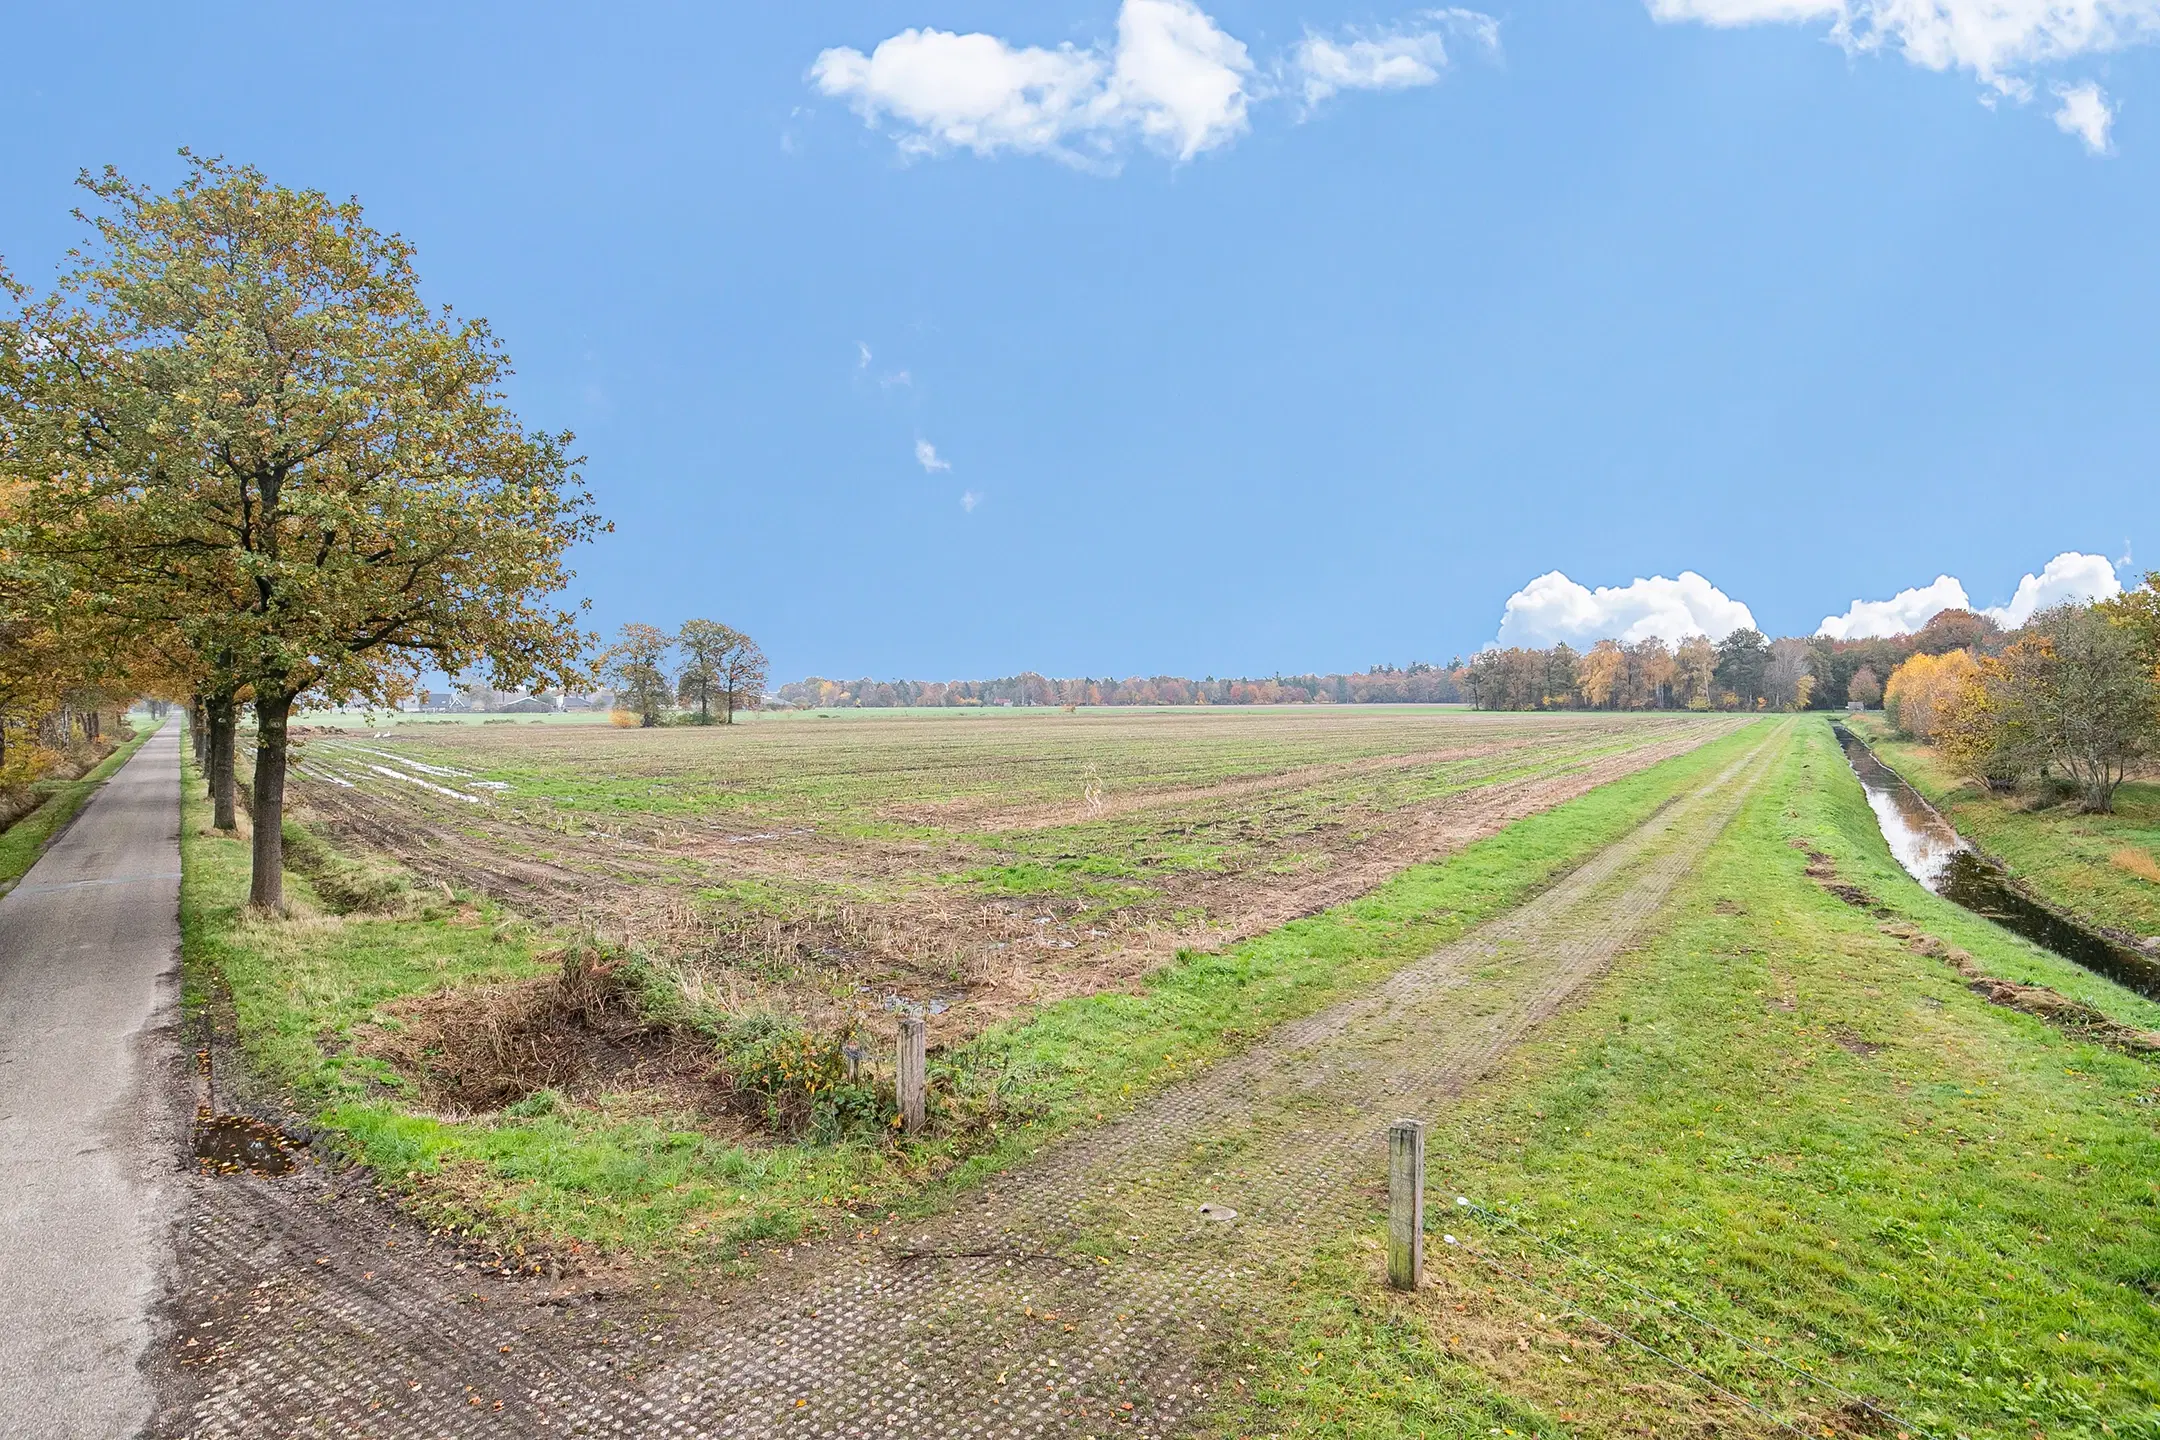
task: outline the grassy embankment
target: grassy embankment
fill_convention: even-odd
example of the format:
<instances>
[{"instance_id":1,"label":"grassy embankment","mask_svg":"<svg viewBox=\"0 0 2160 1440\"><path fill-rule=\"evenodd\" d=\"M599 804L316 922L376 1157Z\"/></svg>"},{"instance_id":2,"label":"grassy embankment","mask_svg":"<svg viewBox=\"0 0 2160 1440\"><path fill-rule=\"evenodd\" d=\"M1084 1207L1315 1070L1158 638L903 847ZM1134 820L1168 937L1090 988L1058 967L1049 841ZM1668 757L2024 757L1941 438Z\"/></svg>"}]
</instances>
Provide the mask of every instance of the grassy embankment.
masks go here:
<instances>
[{"instance_id":1,"label":"grassy embankment","mask_svg":"<svg viewBox=\"0 0 2160 1440\"><path fill-rule=\"evenodd\" d=\"M1894 737L1880 714L1850 717L1854 729L1968 839L2005 864L2013 876L2043 900L2073 914L2139 937L2160 935L2160 783L2128 782L2117 791L2113 815L2079 814L2075 799L2044 794L2029 786L2012 795L1994 795L1956 775L1933 748Z\"/></svg>"},{"instance_id":2,"label":"grassy embankment","mask_svg":"<svg viewBox=\"0 0 2160 1440\"><path fill-rule=\"evenodd\" d=\"M0 833L0 894L4 894L34 865L56 833L74 818L102 782L126 763L156 729L146 724L83 776L73 780L50 780L38 782L33 788L48 795L43 804Z\"/></svg>"},{"instance_id":3,"label":"grassy embankment","mask_svg":"<svg viewBox=\"0 0 2160 1440\"><path fill-rule=\"evenodd\" d=\"M1990 974L2051 985L2134 1025L2160 1027L2160 1009L1929 895L1897 869L1825 724L1799 726L1778 770L1671 904L1661 931L1446 1116L1430 1140L1430 1284L1412 1300L1384 1290L1379 1230L1348 1239L1282 1283L1295 1299L1240 1360L1262 1401L1220 1433L1352 1437L1709 1433L1787 1433L1584 1318L1599 1316L1811 1434L2160 1438L2160 1064L2104 1050L1977 997L1943 961L1914 953L1872 913L1837 900L1804 874L1803 842L1911 925L1971 953ZM1781 1367L1782 1360L1896 1414L1887 1424ZM1758 1347L1753 1350L1690 1321L1675 1304Z\"/></svg>"},{"instance_id":4,"label":"grassy embankment","mask_svg":"<svg viewBox=\"0 0 2160 1440\"><path fill-rule=\"evenodd\" d=\"M397 1023L386 1011L398 999L448 987L544 974L550 938L482 903L406 900L394 915L329 914L305 878L291 884L302 915L287 921L253 921L244 916L246 846L207 834L198 782L188 780L183 913L192 994L201 999L221 979L254 1073L289 1104L341 1137L354 1154L440 1211L477 1221L501 1235L707 1260L757 1240L803 1233L842 1204L933 1207L945 1191L1032 1153L1049 1136L1107 1113L1288 1018L1315 1010L1513 904L1760 740L1752 729L1607 786L1474 845L1445 863L1415 867L1364 898L1216 954L1183 956L1137 991L1064 1001L992 1030L933 1065L934 1079L964 1085L994 1084L1009 1102L1003 1126L901 1148L866 1142L822 1146L721 1139L646 1101L607 1096L577 1105L543 1094L499 1114L459 1121L416 1112L398 1075L353 1048L368 1027Z\"/></svg>"}]
</instances>

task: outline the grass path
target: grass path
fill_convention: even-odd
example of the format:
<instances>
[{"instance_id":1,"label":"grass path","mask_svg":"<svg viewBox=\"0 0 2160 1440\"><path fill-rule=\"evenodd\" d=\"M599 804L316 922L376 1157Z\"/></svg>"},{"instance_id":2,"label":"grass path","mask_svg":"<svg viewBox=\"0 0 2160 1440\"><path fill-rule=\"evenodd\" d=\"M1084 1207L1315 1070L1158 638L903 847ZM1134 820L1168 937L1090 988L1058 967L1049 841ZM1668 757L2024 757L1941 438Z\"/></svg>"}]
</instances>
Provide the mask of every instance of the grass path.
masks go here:
<instances>
[{"instance_id":1,"label":"grass path","mask_svg":"<svg viewBox=\"0 0 2160 1440\"><path fill-rule=\"evenodd\" d=\"M1300 1298L1251 1347L1260 1396L1238 1427L1256 1434L1375 1438L1489 1433L1460 1417L1494 1391L1512 1400L1502 1434L1670 1435L1703 1427L1777 1434L1759 1416L1596 1322L1607 1321L1783 1419L1804 1414L1806 1433L1876 1433L1839 1393L1800 1379L1803 1370L1895 1413L1914 1436L2160 1437L2160 1065L2099 1049L1974 996L1945 964L1922 956L1804 876L1801 841L1909 923L1971 952L1987 971L2073 993L2131 1024L2160 1026L2160 1009L1925 893L1895 866L1825 725L1808 723L1731 831L1675 896L1662 930L1469 1094L1431 1145L1436 1225L1466 1244L1435 1246L1437 1282L1411 1301L1376 1290L1377 1236L1357 1235L1318 1257L1297 1279ZM1702 1317L1755 1349L1687 1320L1675 1307Z\"/></svg>"}]
</instances>

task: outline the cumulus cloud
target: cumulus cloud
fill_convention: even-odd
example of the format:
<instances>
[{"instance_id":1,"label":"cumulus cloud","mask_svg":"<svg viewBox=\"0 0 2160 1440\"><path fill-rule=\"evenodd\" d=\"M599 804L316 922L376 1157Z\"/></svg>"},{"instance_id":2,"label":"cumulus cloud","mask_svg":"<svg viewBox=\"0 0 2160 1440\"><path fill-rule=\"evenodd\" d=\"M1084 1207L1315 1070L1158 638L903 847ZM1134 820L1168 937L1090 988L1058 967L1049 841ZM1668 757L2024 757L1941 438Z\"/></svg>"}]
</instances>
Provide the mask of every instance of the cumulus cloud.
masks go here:
<instances>
[{"instance_id":1,"label":"cumulus cloud","mask_svg":"<svg viewBox=\"0 0 2160 1440\"><path fill-rule=\"evenodd\" d=\"M961 507L965 513L971 513L980 502L982 496L977 492L971 490L963 492L960 498Z\"/></svg>"},{"instance_id":2,"label":"cumulus cloud","mask_svg":"<svg viewBox=\"0 0 2160 1440\"><path fill-rule=\"evenodd\" d=\"M934 155L962 149L984 157L1006 152L1048 155L1078 164L1108 167L1127 145L1140 144L1183 162L1228 143L1249 130L1249 107L1278 93L1241 41L1225 31L1192 0L1122 0L1114 43L1090 48L1022 46L990 34L908 29L879 43L868 55L851 47L828 48L810 66L809 80L822 94L846 100L868 124L888 130L906 155ZM1309 34L1277 70L1301 90L1309 106L1344 88L1387 89L1433 83L1447 63L1442 31L1461 28L1496 44L1495 22L1470 11L1433 11L1417 27L1334 39Z\"/></svg>"},{"instance_id":3,"label":"cumulus cloud","mask_svg":"<svg viewBox=\"0 0 2160 1440\"><path fill-rule=\"evenodd\" d=\"M2008 630L2023 625L2037 609L2071 600L2086 601L2108 598L2122 591L2112 562L2103 556L2066 551L2049 561L2039 573L2022 576L2010 601L2002 606L1975 607L1961 581L1943 574L1928 586L1904 590L1885 601L1854 600L1843 615L1825 617L1815 633L1835 639L1848 640L1886 637L1916 632L1944 609L1976 609Z\"/></svg>"},{"instance_id":4,"label":"cumulus cloud","mask_svg":"<svg viewBox=\"0 0 2160 1440\"><path fill-rule=\"evenodd\" d=\"M1954 578L1943 574L1927 586L1902 590L1888 600L1874 601L1855 599L1843 615L1825 617L1815 633L1840 641L1910 634L1922 628L1934 615L1945 609L1971 609L1971 603L1963 585Z\"/></svg>"},{"instance_id":5,"label":"cumulus cloud","mask_svg":"<svg viewBox=\"0 0 2160 1440\"><path fill-rule=\"evenodd\" d=\"M2092 154L2106 154L2110 148L2110 131L2114 115L2105 92L2095 83L2089 81L2075 86L2056 86L2054 92L2061 104L2052 116L2058 128L2081 139Z\"/></svg>"},{"instance_id":6,"label":"cumulus cloud","mask_svg":"<svg viewBox=\"0 0 2160 1440\"><path fill-rule=\"evenodd\" d=\"M866 342L858 341L858 369L867 368L872 359L872 351Z\"/></svg>"},{"instance_id":7,"label":"cumulus cloud","mask_svg":"<svg viewBox=\"0 0 2160 1440\"><path fill-rule=\"evenodd\" d=\"M2123 590L2111 562L2104 556L2067 551L2051 559L2037 575L2028 573L2021 578L2010 601L2006 605L1985 609L1984 613L2007 629L2023 625L2036 611L2068 601L2089 602L2113 597Z\"/></svg>"},{"instance_id":8,"label":"cumulus cloud","mask_svg":"<svg viewBox=\"0 0 2160 1440\"><path fill-rule=\"evenodd\" d=\"M1894 51L1913 63L1935 71L1968 71L1995 93L2025 101L2033 95L2032 70L2141 43L2160 36L2160 0L1646 0L1652 16L1661 21L1736 26L1770 23L1828 22L1830 38L1852 52ZM2089 83L2055 89L2062 106L2055 113L2056 123L2098 153L2104 150L2113 113L2097 86Z\"/></svg>"},{"instance_id":9,"label":"cumulus cloud","mask_svg":"<svg viewBox=\"0 0 2160 1440\"><path fill-rule=\"evenodd\" d=\"M931 473L950 471L952 467L949 462L940 457L934 444L926 440L918 439L915 445L915 457L926 472Z\"/></svg>"},{"instance_id":10,"label":"cumulus cloud","mask_svg":"<svg viewBox=\"0 0 2160 1440\"><path fill-rule=\"evenodd\" d=\"M1719 640L1735 629L1755 627L1751 611L1693 571L1684 571L1675 579L1656 576L1615 587L1586 588L1557 570L1535 578L1508 599L1496 641L1497 645L1543 648L1563 641L1580 649L1607 637L1630 643L1655 636L1672 642L1697 633Z\"/></svg>"}]
</instances>

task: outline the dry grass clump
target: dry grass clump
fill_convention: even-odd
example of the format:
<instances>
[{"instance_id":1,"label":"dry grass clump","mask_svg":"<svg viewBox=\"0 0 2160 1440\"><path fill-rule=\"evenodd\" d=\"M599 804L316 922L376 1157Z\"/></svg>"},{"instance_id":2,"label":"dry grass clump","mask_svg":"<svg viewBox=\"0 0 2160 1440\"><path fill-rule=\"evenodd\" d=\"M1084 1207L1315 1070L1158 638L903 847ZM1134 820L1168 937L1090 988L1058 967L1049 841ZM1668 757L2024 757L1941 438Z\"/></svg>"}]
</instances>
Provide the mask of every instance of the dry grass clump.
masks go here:
<instances>
[{"instance_id":1,"label":"dry grass clump","mask_svg":"<svg viewBox=\"0 0 2160 1440\"><path fill-rule=\"evenodd\" d=\"M396 1025L379 1028L360 1047L415 1080L429 1103L454 1112L495 1111L542 1090L588 1096L639 1071L661 1072L680 1081L685 1068L679 1046L647 1017L621 966L592 947L567 951L556 974L536 979L439 991L393 1007Z\"/></svg>"},{"instance_id":2,"label":"dry grass clump","mask_svg":"<svg viewBox=\"0 0 2160 1440\"><path fill-rule=\"evenodd\" d=\"M2151 882L2160 883L2160 862L2147 852L2139 849L2125 847L2113 853L2111 860L2116 867L2130 874Z\"/></svg>"}]
</instances>

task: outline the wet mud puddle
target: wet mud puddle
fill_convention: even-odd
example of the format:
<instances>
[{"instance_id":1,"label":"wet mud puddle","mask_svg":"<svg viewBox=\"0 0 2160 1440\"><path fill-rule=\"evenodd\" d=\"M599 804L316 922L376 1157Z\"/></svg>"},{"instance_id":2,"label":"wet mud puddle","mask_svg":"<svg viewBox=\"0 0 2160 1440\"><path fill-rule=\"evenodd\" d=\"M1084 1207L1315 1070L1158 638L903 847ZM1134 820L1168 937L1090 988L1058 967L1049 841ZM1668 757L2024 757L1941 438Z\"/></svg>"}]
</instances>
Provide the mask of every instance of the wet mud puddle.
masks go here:
<instances>
[{"instance_id":1,"label":"wet mud puddle","mask_svg":"<svg viewBox=\"0 0 2160 1440\"><path fill-rule=\"evenodd\" d=\"M2160 961L2053 910L2016 890L2002 871L1979 854L1921 796L1846 726L1832 726L1895 858L1924 887L2084 967L2109 978L2149 998L2160 1000Z\"/></svg>"},{"instance_id":2,"label":"wet mud puddle","mask_svg":"<svg viewBox=\"0 0 2160 1440\"><path fill-rule=\"evenodd\" d=\"M243 1171L265 1175L283 1175L295 1168L287 1139L277 1128L245 1115L211 1113L206 1109L197 1113L193 1128L193 1153L198 1169L205 1174L235 1174Z\"/></svg>"}]
</instances>

